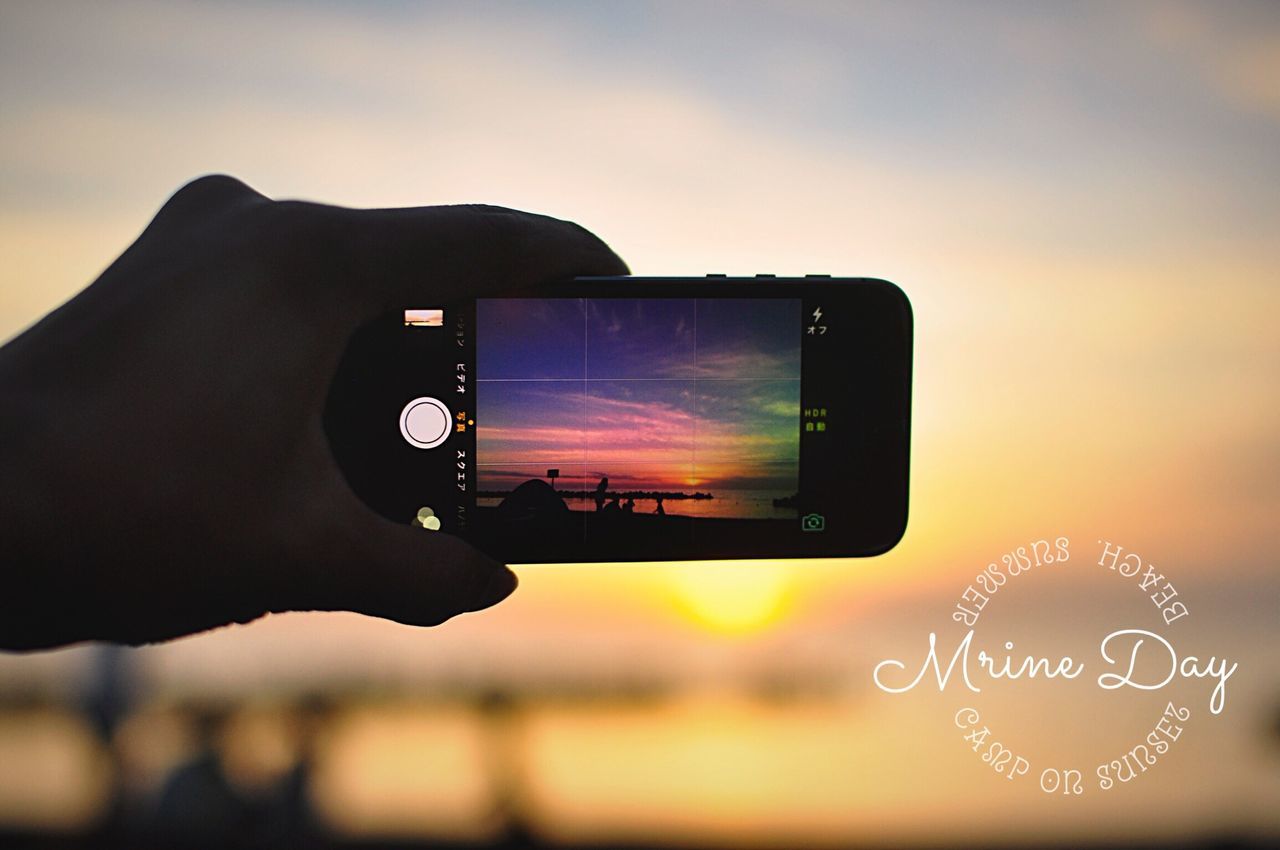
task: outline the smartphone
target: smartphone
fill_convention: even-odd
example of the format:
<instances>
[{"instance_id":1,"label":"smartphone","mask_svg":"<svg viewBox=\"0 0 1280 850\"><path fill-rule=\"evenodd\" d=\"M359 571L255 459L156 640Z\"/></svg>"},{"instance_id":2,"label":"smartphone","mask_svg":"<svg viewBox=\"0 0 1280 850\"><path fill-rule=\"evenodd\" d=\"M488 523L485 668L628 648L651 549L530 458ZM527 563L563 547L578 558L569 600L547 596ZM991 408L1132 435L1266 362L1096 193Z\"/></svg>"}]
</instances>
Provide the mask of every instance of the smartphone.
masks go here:
<instances>
[{"instance_id":1,"label":"smartphone","mask_svg":"<svg viewBox=\"0 0 1280 850\"><path fill-rule=\"evenodd\" d=\"M529 293L450 304L411 304L360 329L350 341L330 388L323 422L336 459L354 492L374 510L391 520L461 537L504 563L540 563L868 556L888 551L902 538L907 522L913 313L901 289L881 279L705 277L700 278L581 277Z\"/></svg>"}]
</instances>

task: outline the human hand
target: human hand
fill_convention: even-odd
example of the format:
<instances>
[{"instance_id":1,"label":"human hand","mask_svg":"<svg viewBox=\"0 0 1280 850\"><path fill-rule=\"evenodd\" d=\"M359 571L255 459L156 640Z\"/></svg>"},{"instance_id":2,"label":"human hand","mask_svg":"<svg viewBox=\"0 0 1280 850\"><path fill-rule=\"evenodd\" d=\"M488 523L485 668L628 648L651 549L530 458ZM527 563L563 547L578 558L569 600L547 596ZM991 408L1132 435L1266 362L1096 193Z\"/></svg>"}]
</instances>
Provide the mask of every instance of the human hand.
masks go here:
<instances>
[{"instance_id":1,"label":"human hand","mask_svg":"<svg viewBox=\"0 0 1280 850\"><path fill-rule=\"evenodd\" d=\"M350 335L364 322L410 303L447 303L580 274L626 274L626 266L603 242L573 223L484 205L359 211L296 201L274 202L228 176L196 179L173 196L132 246L86 289L0 350L0 648L39 648L92 638L142 644L284 610L351 610L417 625L435 625L459 613L489 607L513 592L515 575L457 538L398 525L376 515L353 495L335 464L320 420L330 381Z\"/></svg>"}]
</instances>

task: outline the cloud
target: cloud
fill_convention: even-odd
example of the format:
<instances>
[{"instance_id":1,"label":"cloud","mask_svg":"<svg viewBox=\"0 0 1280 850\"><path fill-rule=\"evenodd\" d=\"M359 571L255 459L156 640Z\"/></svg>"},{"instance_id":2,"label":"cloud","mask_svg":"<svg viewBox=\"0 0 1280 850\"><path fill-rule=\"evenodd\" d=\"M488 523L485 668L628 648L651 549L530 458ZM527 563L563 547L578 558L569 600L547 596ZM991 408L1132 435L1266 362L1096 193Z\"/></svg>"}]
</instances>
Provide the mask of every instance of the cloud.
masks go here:
<instances>
[{"instance_id":1,"label":"cloud","mask_svg":"<svg viewBox=\"0 0 1280 850\"><path fill-rule=\"evenodd\" d=\"M799 378L798 344L796 356L761 351L745 339L738 347L713 351L699 350L696 366L692 370L694 376L702 378L725 378L739 380L767 380L771 379L794 380Z\"/></svg>"},{"instance_id":2,"label":"cloud","mask_svg":"<svg viewBox=\"0 0 1280 850\"><path fill-rule=\"evenodd\" d=\"M592 463L730 467L773 462L794 462L798 455L798 402L777 397L779 392L799 394L795 382L734 383L727 397L723 382L713 382L719 393L689 392L704 384L693 381L635 382L588 382L585 389L542 389L540 383L522 385L517 397L509 384L503 384L503 396L481 397L481 417L477 432L479 458L483 464L538 463Z\"/></svg>"},{"instance_id":3,"label":"cloud","mask_svg":"<svg viewBox=\"0 0 1280 850\"><path fill-rule=\"evenodd\" d=\"M1273 5L1266 4L1256 7L1194 4L1181 1L1142 5L1141 23L1152 42L1169 53L1222 96L1226 102L1275 122L1280 120L1280 16Z\"/></svg>"}]
</instances>

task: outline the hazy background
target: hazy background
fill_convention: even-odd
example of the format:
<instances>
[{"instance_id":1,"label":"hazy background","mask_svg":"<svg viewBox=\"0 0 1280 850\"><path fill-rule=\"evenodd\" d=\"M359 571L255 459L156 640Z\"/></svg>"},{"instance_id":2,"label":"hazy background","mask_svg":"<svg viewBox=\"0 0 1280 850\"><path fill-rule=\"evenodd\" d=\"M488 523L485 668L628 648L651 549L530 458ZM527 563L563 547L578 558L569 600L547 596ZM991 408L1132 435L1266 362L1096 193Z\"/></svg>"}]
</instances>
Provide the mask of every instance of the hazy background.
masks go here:
<instances>
[{"instance_id":1,"label":"hazy background","mask_svg":"<svg viewBox=\"0 0 1280 850\"><path fill-rule=\"evenodd\" d=\"M495 841L523 832L550 843L653 841L704 845L1280 838L1280 577L1275 564L1280 496L1280 7L1273 3L603 3L5 2L0 11L0 340L11 336L85 285L132 240L170 191L197 174L225 170L270 195L374 206L483 201L549 213L589 225L642 274L823 272L891 278L909 293L916 313L912 517L905 540L892 554L864 561L520 569L521 590L500 607L427 632L350 615L291 615L117 656L90 647L0 659L0 829L75 832L102 821L115 774L142 811L193 747L192 708L217 704L226 721L215 746L238 788L269 788L298 756L297 700L321 697L332 706L315 740L310 793L324 822L343 836ZM964 631L948 617L956 597L984 565L1036 537L1071 536L1071 562L1020 577L994 598L977 630L980 646L1076 655L1095 665L1098 637L1118 627L1157 628L1157 612L1131 583L1095 566L1102 537L1136 550L1173 581L1192 613L1166 630L1181 651L1238 660L1222 716L1209 716L1207 684L1156 693L1101 692L1087 675L1072 683L886 696L870 684L880 658L919 656L932 629L950 646ZM1079 766L1090 789L1078 800L1041 794L1031 777L1009 784L966 748L950 718L966 703L1035 766ZM1142 740L1172 696L1194 711L1183 738L1142 778L1103 794L1091 770ZM122 689L129 705L107 748L79 709Z\"/></svg>"}]
</instances>

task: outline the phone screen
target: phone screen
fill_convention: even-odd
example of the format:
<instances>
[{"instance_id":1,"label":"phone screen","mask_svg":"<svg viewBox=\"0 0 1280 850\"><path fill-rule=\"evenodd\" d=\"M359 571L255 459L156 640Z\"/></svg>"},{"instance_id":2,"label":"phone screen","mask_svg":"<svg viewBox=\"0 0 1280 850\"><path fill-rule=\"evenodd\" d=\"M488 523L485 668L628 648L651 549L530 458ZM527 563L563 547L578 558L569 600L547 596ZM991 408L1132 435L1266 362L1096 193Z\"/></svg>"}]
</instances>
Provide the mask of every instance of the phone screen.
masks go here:
<instances>
[{"instance_id":1,"label":"phone screen","mask_svg":"<svg viewBox=\"0 0 1280 850\"><path fill-rule=\"evenodd\" d=\"M389 519L464 537L496 557L518 563L856 555L884 551L902 535L906 513L910 353L910 309L897 287L877 281L626 279L580 279L535 296L487 298L446 305L416 304L358 331L337 371L326 410L325 427L347 480L364 502Z\"/></svg>"},{"instance_id":2,"label":"phone screen","mask_svg":"<svg viewBox=\"0 0 1280 850\"><path fill-rule=\"evenodd\" d=\"M797 519L801 430L801 299L699 298L480 299L476 302L474 389L476 509L493 510L512 500L561 500L568 511L585 513L583 535L617 533L625 523L663 534L688 518L711 524L734 520Z\"/></svg>"}]
</instances>

